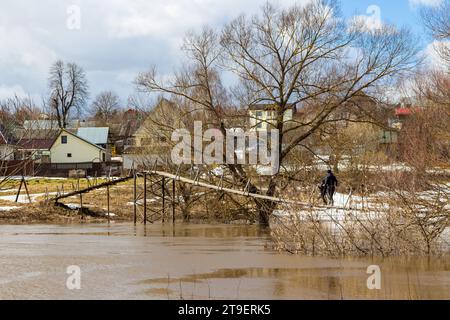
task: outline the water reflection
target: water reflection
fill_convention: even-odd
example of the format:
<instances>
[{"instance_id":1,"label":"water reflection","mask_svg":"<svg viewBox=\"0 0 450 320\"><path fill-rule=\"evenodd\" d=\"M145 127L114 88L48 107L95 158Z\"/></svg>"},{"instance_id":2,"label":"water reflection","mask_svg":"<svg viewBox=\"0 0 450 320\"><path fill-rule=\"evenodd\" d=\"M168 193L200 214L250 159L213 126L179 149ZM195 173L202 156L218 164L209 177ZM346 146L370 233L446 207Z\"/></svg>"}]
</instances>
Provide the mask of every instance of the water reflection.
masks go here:
<instances>
[{"instance_id":1,"label":"water reflection","mask_svg":"<svg viewBox=\"0 0 450 320\"><path fill-rule=\"evenodd\" d=\"M382 283L382 290L368 290L366 286L366 277L363 268L340 267L332 268L322 268L318 266L314 268L257 268L235 269L220 269L213 272L198 274L192 274L177 278L166 277L149 279L140 282L151 288L145 291L152 296L156 295L172 297L183 297L183 293L189 298L211 298L207 293L213 287L216 294L213 298L231 298L225 295L223 297L220 293L228 290L221 290L220 285L223 279L234 280L239 279L239 281L234 281L236 290L239 290L237 283L242 287L249 283L249 287L243 290L233 298L253 298L251 286L255 279L265 283L265 291L273 293L272 298L327 299L364 299L368 298L383 299L422 299L449 298L449 288L448 274L432 271L441 267L418 271L403 273L399 270L389 268L387 263L384 271L386 276ZM429 276L425 276L420 272L431 272ZM447 280L443 282L438 279L447 276ZM405 269L415 268L413 266L409 266Z\"/></svg>"}]
</instances>

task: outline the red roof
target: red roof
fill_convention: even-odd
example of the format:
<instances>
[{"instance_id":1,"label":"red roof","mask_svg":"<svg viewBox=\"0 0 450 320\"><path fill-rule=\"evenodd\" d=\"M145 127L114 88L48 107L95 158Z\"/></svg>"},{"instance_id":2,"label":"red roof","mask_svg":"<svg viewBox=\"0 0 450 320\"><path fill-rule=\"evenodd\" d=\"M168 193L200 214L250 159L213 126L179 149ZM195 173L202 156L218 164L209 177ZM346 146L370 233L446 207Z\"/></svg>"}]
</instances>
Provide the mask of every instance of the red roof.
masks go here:
<instances>
[{"instance_id":1,"label":"red roof","mask_svg":"<svg viewBox=\"0 0 450 320\"><path fill-rule=\"evenodd\" d=\"M30 139L26 140L22 140L17 144L19 145L21 149L30 150L49 150L51 147L54 141L54 139Z\"/></svg>"},{"instance_id":2,"label":"red roof","mask_svg":"<svg viewBox=\"0 0 450 320\"><path fill-rule=\"evenodd\" d=\"M7 143L4 138L2 134L0 134L0 145L2 145L7 144Z\"/></svg>"},{"instance_id":3,"label":"red roof","mask_svg":"<svg viewBox=\"0 0 450 320\"><path fill-rule=\"evenodd\" d=\"M399 108L395 109L395 115L398 116L410 116L412 114L412 110L409 108Z\"/></svg>"}]
</instances>

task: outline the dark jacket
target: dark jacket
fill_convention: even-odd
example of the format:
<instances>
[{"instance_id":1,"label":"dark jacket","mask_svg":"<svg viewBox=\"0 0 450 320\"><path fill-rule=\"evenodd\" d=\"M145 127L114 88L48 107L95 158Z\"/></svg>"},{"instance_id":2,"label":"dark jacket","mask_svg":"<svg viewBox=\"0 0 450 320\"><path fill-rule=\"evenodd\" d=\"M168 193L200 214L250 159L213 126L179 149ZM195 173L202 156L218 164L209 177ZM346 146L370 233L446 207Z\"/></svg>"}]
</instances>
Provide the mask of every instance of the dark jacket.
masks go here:
<instances>
[{"instance_id":1,"label":"dark jacket","mask_svg":"<svg viewBox=\"0 0 450 320\"><path fill-rule=\"evenodd\" d=\"M337 187L338 185L338 181L336 177L331 173L329 173L323 180L323 185L327 187Z\"/></svg>"}]
</instances>

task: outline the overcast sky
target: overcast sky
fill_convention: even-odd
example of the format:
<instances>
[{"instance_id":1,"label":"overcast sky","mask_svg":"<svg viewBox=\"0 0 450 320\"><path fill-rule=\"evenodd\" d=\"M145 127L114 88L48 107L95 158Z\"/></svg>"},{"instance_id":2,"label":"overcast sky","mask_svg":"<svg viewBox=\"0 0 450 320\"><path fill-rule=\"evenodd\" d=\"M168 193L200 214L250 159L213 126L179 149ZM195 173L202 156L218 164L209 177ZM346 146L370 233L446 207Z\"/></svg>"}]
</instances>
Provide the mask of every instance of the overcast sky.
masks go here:
<instances>
[{"instance_id":1,"label":"overcast sky","mask_svg":"<svg viewBox=\"0 0 450 320\"><path fill-rule=\"evenodd\" d=\"M76 62L85 69L89 81L91 98L103 90L112 90L118 93L124 104L129 95L134 91L133 81L138 72L144 71L152 65L157 65L159 70L166 74L177 66L180 58L179 46L186 31L199 29L205 24L220 26L242 13L251 14L256 13L265 0L38 0L0 0L0 99L17 94L22 96L29 94L36 100L47 94L47 82L49 66L57 59ZM347 18L356 15L372 24L387 22L409 26L417 34L424 33L416 10L423 5L437 5L441 0L342 0L342 9ZM292 0L279 0L280 5L287 6L296 2ZM430 40L423 37L423 46L426 51ZM80 14L80 28L77 28L77 18L78 9ZM302 3L309 0L296 0Z\"/></svg>"}]
</instances>

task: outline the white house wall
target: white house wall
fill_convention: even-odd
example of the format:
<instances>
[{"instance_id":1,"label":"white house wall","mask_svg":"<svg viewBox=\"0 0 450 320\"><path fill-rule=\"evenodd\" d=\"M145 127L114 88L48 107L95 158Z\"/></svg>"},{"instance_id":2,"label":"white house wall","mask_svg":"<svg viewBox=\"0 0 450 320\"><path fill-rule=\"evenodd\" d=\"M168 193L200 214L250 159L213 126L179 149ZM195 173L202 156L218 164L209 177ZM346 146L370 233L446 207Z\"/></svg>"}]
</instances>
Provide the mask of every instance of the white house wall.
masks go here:
<instances>
[{"instance_id":1,"label":"white house wall","mask_svg":"<svg viewBox=\"0 0 450 320\"><path fill-rule=\"evenodd\" d=\"M70 134L61 133L58 137L54 144L50 149L51 155L51 163L71 163L94 162L102 162L104 151ZM61 144L61 136L67 136L67 144ZM68 157L69 152L73 157Z\"/></svg>"},{"instance_id":2,"label":"white house wall","mask_svg":"<svg viewBox=\"0 0 450 320\"><path fill-rule=\"evenodd\" d=\"M265 131L276 126L276 119L274 119L273 112L272 110L249 110L250 120L250 126L252 130ZM287 122L293 119L293 109L287 109L284 113L283 118L283 122ZM258 112L261 113L261 117L256 117ZM258 129L257 124L260 123L260 127ZM269 125L272 124L273 126Z\"/></svg>"}]
</instances>

